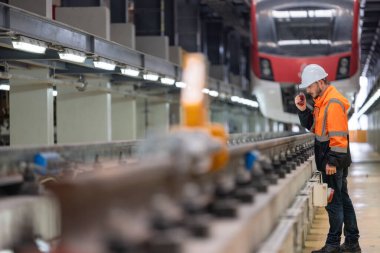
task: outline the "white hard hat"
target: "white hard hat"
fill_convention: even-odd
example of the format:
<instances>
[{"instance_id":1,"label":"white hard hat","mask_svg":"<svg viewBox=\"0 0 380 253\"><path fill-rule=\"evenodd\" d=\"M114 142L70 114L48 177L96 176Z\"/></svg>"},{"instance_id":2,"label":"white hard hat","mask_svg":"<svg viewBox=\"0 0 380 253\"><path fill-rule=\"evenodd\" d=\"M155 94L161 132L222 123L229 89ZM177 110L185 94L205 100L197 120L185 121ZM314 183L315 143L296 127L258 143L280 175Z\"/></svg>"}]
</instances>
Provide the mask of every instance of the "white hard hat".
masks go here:
<instances>
[{"instance_id":1,"label":"white hard hat","mask_svg":"<svg viewBox=\"0 0 380 253\"><path fill-rule=\"evenodd\" d=\"M316 82L323 79L328 76L328 75L322 67L316 64L309 64L303 69L301 77L302 80L300 81L302 82L299 86L299 88L306 88L315 82Z\"/></svg>"}]
</instances>

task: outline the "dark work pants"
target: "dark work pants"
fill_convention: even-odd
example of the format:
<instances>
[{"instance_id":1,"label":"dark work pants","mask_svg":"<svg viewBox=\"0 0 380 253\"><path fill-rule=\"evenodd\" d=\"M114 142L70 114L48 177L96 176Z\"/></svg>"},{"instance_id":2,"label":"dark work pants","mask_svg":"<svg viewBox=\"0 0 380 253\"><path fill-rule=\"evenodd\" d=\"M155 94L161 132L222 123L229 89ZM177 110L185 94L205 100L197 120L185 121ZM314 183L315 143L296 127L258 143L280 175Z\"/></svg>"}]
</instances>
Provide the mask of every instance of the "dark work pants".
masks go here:
<instances>
[{"instance_id":1,"label":"dark work pants","mask_svg":"<svg viewBox=\"0 0 380 253\"><path fill-rule=\"evenodd\" d=\"M344 224L344 228L345 242L350 244L358 242L359 236L359 231L358 229L355 211L353 207L352 202L349 196L347 186L347 178L348 170L347 168L343 169L337 168L337 173L333 175L326 175L325 171L322 172L324 182L326 182L330 188L334 188L334 195L332 201L327 205L326 209L328 213L330 227L328 235L325 243L334 246L340 245L340 241L342 232L343 222Z\"/></svg>"}]
</instances>

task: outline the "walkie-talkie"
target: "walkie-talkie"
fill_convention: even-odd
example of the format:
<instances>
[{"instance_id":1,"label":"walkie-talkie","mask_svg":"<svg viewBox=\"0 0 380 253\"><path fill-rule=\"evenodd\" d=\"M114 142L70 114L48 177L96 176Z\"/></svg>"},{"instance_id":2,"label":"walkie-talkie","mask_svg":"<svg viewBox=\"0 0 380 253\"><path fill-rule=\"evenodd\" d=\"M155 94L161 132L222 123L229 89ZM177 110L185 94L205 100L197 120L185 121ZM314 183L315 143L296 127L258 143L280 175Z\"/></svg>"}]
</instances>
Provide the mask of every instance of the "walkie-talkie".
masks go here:
<instances>
[{"instance_id":1,"label":"walkie-talkie","mask_svg":"<svg viewBox=\"0 0 380 253\"><path fill-rule=\"evenodd\" d=\"M299 85L297 85L297 92L300 97L300 100L297 104L300 106L304 106L305 102L305 97L304 93L300 92L299 89Z\"/></svg>"}]
</instances>

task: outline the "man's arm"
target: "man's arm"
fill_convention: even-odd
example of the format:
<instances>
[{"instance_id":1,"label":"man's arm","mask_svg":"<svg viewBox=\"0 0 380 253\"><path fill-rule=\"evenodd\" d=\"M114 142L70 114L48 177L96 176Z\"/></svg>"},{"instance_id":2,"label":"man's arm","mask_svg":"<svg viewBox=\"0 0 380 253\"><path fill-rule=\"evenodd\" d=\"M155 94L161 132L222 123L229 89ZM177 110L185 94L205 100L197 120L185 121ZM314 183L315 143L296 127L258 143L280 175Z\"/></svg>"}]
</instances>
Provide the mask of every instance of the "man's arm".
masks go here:
<instances>
[{"instance_id":1,"label":"man's arm","mask_svg":"<svg viewBox=\"0 0 380 253\"><path fill-rule=\"evenodd\" d=\"M307 108L307 103L305 95L302 93L301 93L294 98L294 100L295 104L299 111L298 110L298 114L300 121L301 125L309 130L311 130L312 127L314 123L314 119L311 110Z\"/></svg>"},{"instance_id":2,"label":"man's arm","mask_svg":"<svg viewBox=\"0 0 380 253\"><path fill-rule=\"evenodd\" d=\"M303 111L298 110L298 114L300 121L301 125L309 130L311 130L312 127L314 123L314 120L313 115L310 109L308 108L307 108Z\"/></svg>"}]
</instances>

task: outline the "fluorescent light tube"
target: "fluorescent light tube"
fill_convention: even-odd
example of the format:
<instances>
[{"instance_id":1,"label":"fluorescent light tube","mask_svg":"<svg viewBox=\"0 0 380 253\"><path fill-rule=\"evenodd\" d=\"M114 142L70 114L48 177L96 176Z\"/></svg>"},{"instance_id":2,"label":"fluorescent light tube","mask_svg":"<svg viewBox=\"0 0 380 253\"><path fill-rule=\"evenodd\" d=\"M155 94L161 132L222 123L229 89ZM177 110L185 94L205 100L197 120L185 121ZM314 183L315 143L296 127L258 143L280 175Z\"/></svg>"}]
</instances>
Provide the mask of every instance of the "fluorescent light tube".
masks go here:
<instances>
[{"instance_id":1,"label":"fluorescent light tube","mask_svg":"<svg viewBox=\"0 0 380 253\"><path fill-rule=\"evenodd\" d=\"M93 62L96 69L97 68L107 70L111 70L109 71L115 70L116 64L111 61L103 60L98 60Z\"/></svg>"},{"instance_id":2,"label":"fluorescent light tube","mask_svg":"<svg viewBox=\"0 0 380 253\"><path fill-rule=\"evenodd\" d=\"M257 108L259 107L259 105L257 101L250 101L249 105L252 107Z\"/></svg>"},{"instance_id":3,"label":"fluorescent light tube","mask_svg":"<svg viewBox=\"0 0 380 253\"><path fill-rule=\"evenodd\" d=\"M320 18L329 18L333 17L334 13L334 10L315 10L315 17Z\"/></svg>"},{"instance_id":4,"label":"fluorescent light tube","mask_svg":"<svg viewBox=\"0 0 380 253\"><path fill-rule=\"evenodd\" d=\"M249 101L248 103L249 100L244 98L240 98L240 103L246 105L248 105Z\"/></svg>"},{"instance_id":5,"label":"fluorescent light tube","mask_svg":"<svg viewBox=\"0 0 380 253\"><path fill-rule=\"evenodd\" d=\"M300 45L301 43L301 41L299 40L280 40L279 42L278 40L278 45L282 46L293 45Z\"/></svg>"},{"instance_id":6,"label":"fluorescent light tube","mask_svg":"<svg viewBox=\"0 0 380 253\"><path fill-rule=\"evenodd\" d=\"M169 85L173 85L175 84L175 80L174 79L163 77L165 78L161 78L161 83L164 84Z\"/></svg>"},{"instance_id":7,"label":"fluorescent light tube","mask_svg":"<svg viewBox=\"0 0 380 253\"><path fill-rule=\"evenodd\" d=\"M124 75L135 77L139 76L140 72L138 69L128 67L126 68L121 68L121 73Z\"/></svg>"},{"instance_id":8,"label":"fluorescent light tube","mask_svg":"<svg viewBox=\"0 0 380 253\"><path fill-rule=\"evenodd\" d=\"M308 17L310 18L314 18L315 16L315 11L313 10L309 10L308 13Z\"/></svg>"},{"instance_id":9,"label":"fluorescent light tube","mask_svg":"<svg viewBox=\"0 0 380 253\"><path fill-rule=\"evenodd\" d=\"M290 16L290 15L289 11L274 11L276 10L272 11L272 16L276 18L289 18Z\"/></svg>"},{"instance_id":10,"label":"fluorescent light tube","mask_svg":"<svg viewBox=\"0 0 380 253\"><path fill-rule=\"evenodd\" d=\"M1 84L0 86L0 90L9 91L10 89L10 85L6 84Z\"/></svg>"},{"instance_id":11,"label":"fluorescent light tube","mask_svg":"<svg viewBox=\"0 0 380 253\"><path fill-rule=\"evenodd\" d=\"M321 40L323 39L319 40L319 43L322 44L331 44L331 40Z\"/></svg>"},{"instance_id":12,"label":"fluorescent light tube","mask_svg":"<svg viewBox=\"0 0 380 253\"><path fill-rule=\"evenodd\" d=\"M12 40L12 44L14 48L19 50L28 52L40 54L44 54L47 48L47 44L44 42L21 36L18 39L14 40Z\"/></svg>"},{"instance_id":13,"label":"fluorescent light tube","mask_svg":"<svg viewBox=\"0 0 380 253\"><path fill-rule=\"evenodd\" d=\"M277 10L272 11L272 15L273 17L278 19L287 18L330 18L334 16L335 12L336 11L332 9L326 10L321 9L317 10L311 10L305 11L307 10L281 11L275 11Z\"/></svg>"},{"instance_id":14,"label":"fluorescent light tube","mask_svg":"<svg viewBox=\"0 0 380 253\"><path fill-rule=\"evenodd\" d=\"M219 92L214 90L210 90L208 94L213 97L218 97L219 96Z\"/></svg>"},{"instance_id":15,"label":"fluorescent light tube","mask_svg":"<svg viewBox=\"0 0 380 253\"><path fill-rule=\"evenodd\" d=\"M35 53L42 54L44 54L46 50L46 47L38 46L40 45L35 45L23 42L16 41L12 41L13 47L16 49L23 51Z\"/></svg>"},{"instance_id":16,"label":"fluorescent light tube","mask_svg":"<svg viewBox=\"0 0 380 253\"><path fill-rule=\"evenodd\" d=\"M209 94L210 90L207 88L203 88L202 91L203 93L208 94Z\"/></svg>"},{"instance_id":17,"label":"fluorescent light tube","mask_svg":"<svg viewBox=\"0 0 380 253\"><path fill-rule=\"evenodd\" d=\"M259 106L259 103L256 101L251 100L243 98L241 98L237 96L232 96L231 99L232 102L234 102L249 106L256 108L260 107Z\"/></svg>"},{"instance_id":18,"label":"fluorescent light tube","mask_svg":"<svg viewBox=\"0 0 380 253\"><path fill-rule=\"evenodd\" d=\"M58 52L60 59L69 61L79 63L83 63L86 59L86 55L83 53L75 50L69 49L65 49L64 52Z\"/></svg>"},{"instance_id":19,"label":"fluorescent light tube","mask_svg":"<svg viewBox=\"0 0 380 253\"><path fill-rule=\"evenodd\" d=\"M241 99L237 96L232 96L231 99L232 102L237 102Z\"/></svg>"},{"instance_id":20,"label":"fluorescent light tube","mask_svg":"<svg viewBox=\"0 0 380 253\"><path fill-rule=\"evenodd\" d=\"M290 15L290 17L295 18L306 18L308 15L307 11L289 11Z\"/></svg>"},{"instance_id":21,"label":"fluorescent light tube","mask_svg":"<svg viewBox=\"0 0 380 253\"><path fill-rule=\"evenodd\" d=\"M311 44L320 44L319 40L315 39L310 40L311 42Z\"/></svg>"},{"instance_id":22,"label":"fluorescent light tube","mask_svg":"<svg viewBox=\"0 0 380 253\"><path fill-rule=\"evenodd\" d=\"M148 74L144 74L143 77L145 80L153 81L157 81L159 78L159 76L157 74L153 73L146 73Z\"/></svg>"},{"instance_id":23,"label":"fluorescent light tube","mask_svg":"<svg viewBox=\"0 0 380 253\"><path fill-rule=\"evenodd\" d=\"M282 40L278 41L278 45L282 46L295 45L299 45L320 44L331 44L331 40L318 40L314 39L310 40L304 39L306 40Z\"/></svg>"},{"instance_id":24,"label":"fluorescent light tube","mask_svg":"<svg viewBox=\"0 0 380 253\"><path fill-rule=\"evenodd\" d=\"M182 82L176 82L175 85L177 88L186 88L187 84L186 86L186 83Z\"/></svg>"}]
</instances>

